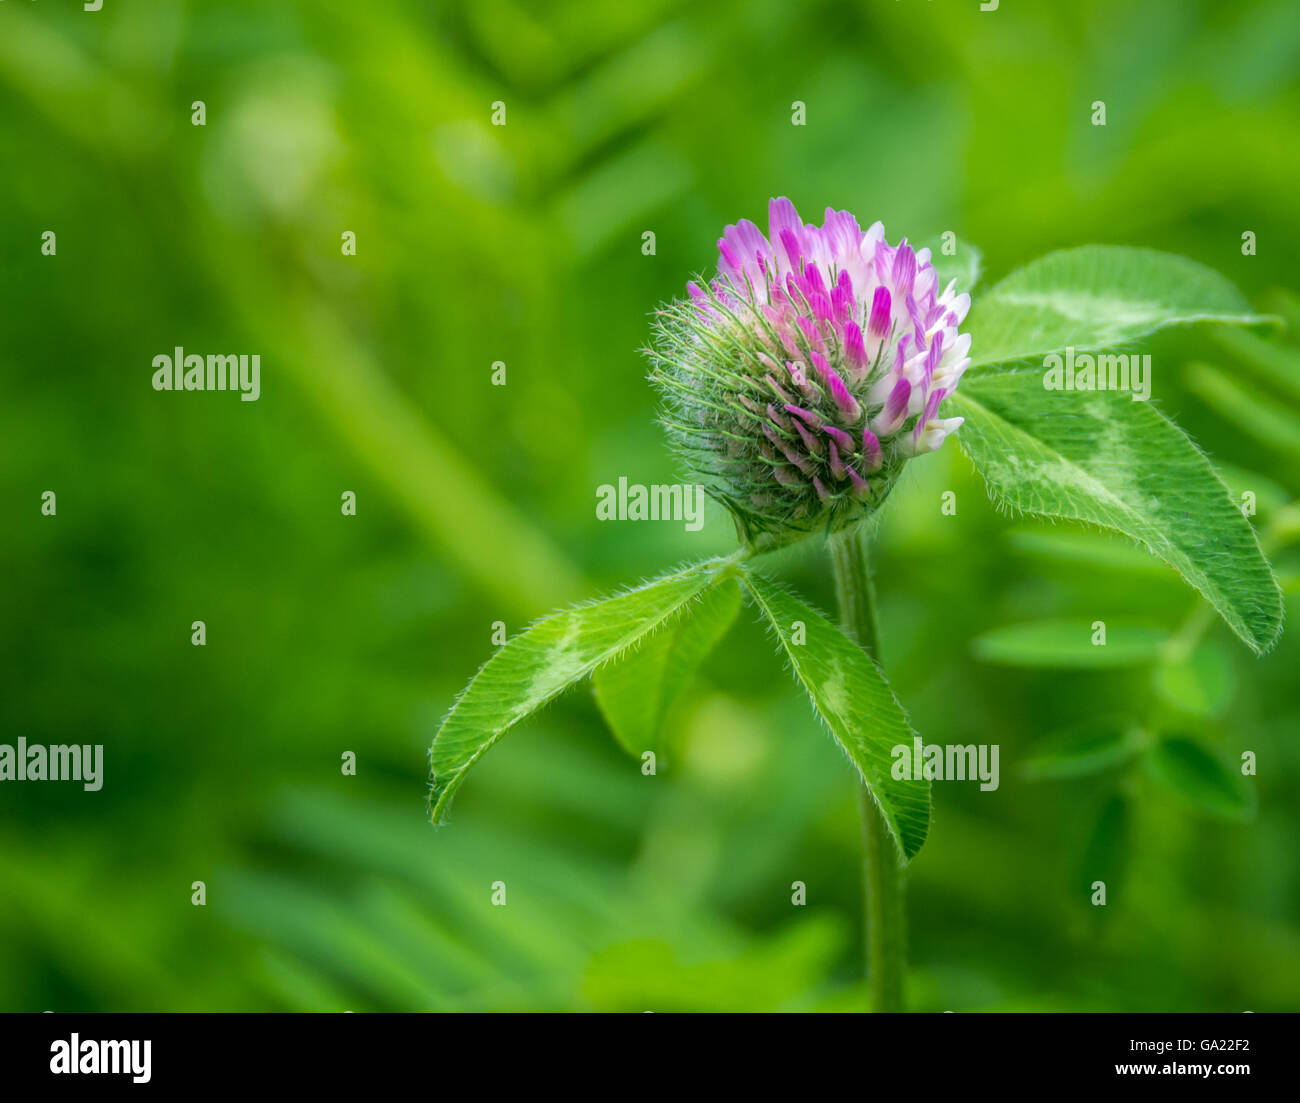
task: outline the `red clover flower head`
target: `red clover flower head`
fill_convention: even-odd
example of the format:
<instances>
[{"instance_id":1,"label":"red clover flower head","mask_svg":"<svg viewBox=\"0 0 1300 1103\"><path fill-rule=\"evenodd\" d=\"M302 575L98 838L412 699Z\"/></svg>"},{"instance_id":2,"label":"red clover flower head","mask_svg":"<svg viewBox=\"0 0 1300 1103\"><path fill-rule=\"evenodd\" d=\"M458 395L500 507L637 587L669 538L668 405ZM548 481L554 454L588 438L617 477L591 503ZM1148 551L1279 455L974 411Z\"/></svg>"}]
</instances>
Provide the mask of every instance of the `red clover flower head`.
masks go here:
<instances>
[{"instance_id":1,"label":"red clover flower head","mask_svg":"<svg viewBox=\"0 0 1300 1103\"><path fill-rule=\"evenodd\" d=\"M651 348L652 376L664 398L663 422L698 480L733 514L744 539L783 542L819 528L837 530L872 512L883 502L907 459L938 448L964 419L937 417L940 405L969 365L970 336L958 331L970 307L970 295L956 292L955 280L940 290L929 250L888 244L879 221L863 232L852 214L827 208L823 226L804 224L788 198L771 200L768 237L747 219L727 227L719 243L718 275L706 285L688 283L689 297L657 311Z\"/></svg>"}]
</instances>

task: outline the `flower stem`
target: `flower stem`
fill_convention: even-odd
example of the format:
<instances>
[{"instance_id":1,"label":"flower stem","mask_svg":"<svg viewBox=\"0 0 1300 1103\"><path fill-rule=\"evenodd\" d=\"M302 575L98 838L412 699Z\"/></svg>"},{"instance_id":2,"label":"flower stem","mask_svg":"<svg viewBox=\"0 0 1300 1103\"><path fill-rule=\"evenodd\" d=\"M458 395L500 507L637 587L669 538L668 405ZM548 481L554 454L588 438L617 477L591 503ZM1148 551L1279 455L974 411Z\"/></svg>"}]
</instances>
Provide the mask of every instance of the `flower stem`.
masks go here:
<instances>
[{"instance_id":1,"label":"flower stem","mask_svg":"<svg viewBox=\"0 0 1300 1103\"><path fill-rule=\"evenodd\" d=\"M864 848L865 931L868 987L873 1012L902 1011L905 938L902 880L896 850L883 816L865 785L857 787ZM868 568L861 525L832 535L828 541L842 629L879 664L880 660L878 632L874 607L874 593Z\"/></svg>"}]
</instances>

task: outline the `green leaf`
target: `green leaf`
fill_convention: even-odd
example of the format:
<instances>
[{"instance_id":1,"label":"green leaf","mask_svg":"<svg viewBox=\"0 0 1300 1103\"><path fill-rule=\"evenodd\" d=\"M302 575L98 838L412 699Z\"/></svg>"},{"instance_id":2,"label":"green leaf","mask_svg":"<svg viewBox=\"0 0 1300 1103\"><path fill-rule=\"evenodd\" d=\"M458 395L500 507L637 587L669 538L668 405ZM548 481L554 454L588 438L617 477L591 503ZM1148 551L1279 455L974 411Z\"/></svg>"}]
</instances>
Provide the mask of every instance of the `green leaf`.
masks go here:
<instances>
[{"instance_id":1,"label":"green leaf","mask_svg":"<svg viewBox=\"0 0 1300 1103\"><path fill-rule=\"evenodd\" d=\"M708 591L675 620L644 640L637 649L595 671L593 681L597 702L619 744L633 756L660 749L660 733L668 710L738 616L742 594L735 581L729 579Z\"/></svg>"},{"instance_id":2,"label":"green leaf","mask_svg":"<svg viewBox=\"0 0 1300 1103\"><path fill-rule=\"evenodd\" d=\"M1066 562L1095 567L1168 576L1168 571L1129 540L1120 539L1108 532L1060 527L1045 528L1036 524L1009 530L1006 535L1007 542L1016 551Z\"/></svg>"},{"instance_id":3,"label":"green leaf","mask_svg":"<svg viewBox=\"0 0 1300 1103\"><path fill-rule=\"evenodd\" d=\"M702 960L682 961L669 942L655 938L634 939L597 950L588 963L582 985L584 997L599 1011L712 1011L742 1013L803 1009L811 992L832 969L837 953L842 950L846 934L833 917L813 915L780 927L777 933L759 938L726 958L709 957Z\"/></svg>"},{"instance_id":4,"label":"green leaf","mask_svg":"<svg viewBox=\"0 0 1300 1103\"><path fill-rule=\"evenodd\" d=\"M1149 770L1154 777L1195 807L1219 818L1236 821L1248 820L1254 815L1256 795L1243 776L1221 760L1216 754L1198 742L1186 737L1175 736L1163 740L1152 752L1147 760Z\"/></svg>"},{"instance_id":5,"label":"green leaf","mask_svg":"<svg viewBox=\"0 0 1300 1103\"><path fill-rule=\"evenodd\" d=\"M703 591L735 569L726 560L714 560L680 570L628 592L548 616L502 646L471 681L442 724L430 747L431 784L430 805L432 822L440 822L450 800L469 768L509 729L602 664L620 655L644 636L665 625Z\"/></svg>"},{"instance_id":6,"label":"green leaf","mask_svg":"<svg viewBox=\"0 0 1300 1103\"><path fill-rule=\"evenodd\" d=\"M1257 472L1240 468L1217 458L1215 464L1216 472L1228 487L1234 504L1244 504L1247 491L1253 496L1255 509L1260 518L1266 518L1287 506L1291 497L1288 491L1273 479Z\"/></svg>"},{"instance_id":7,"label":"green leaf","mask_svg":"<svg viewBox=\"0 0 1300 1103\"><path fill-rule=\"evenodd\" d=\"M1300 350L1274 340L1267 340L1257 334L1231 329L1221 329L1212 334L1216 344L1238 357L1251 372L1283 392L1294 402L1300 402Z\"/></svg>"},{"instance_id":8,"label":"green leaf","mask_svg":"<svg viewBox=\"0 0 1300 1103\"><path fill-rule=\"evenodd\" d=\"M1186 368L1188 387L1226 421L1276 453L1294 460L1300 457L1300 419L1270 395L1205 363L1193 362Z\"/></svg>"},{"instance_id":9,"label":"green leaf","mask_svg":"<svg viewBox=\"0 0 1300 1103\"><path fill-rule=\"evenodd\" d=\"M920 849L927 835L930 811L929 784L925 779L905 780L893 778L893 748L904 747L911 756L915 732L880 670L866 652L823 616L769 580L747 572L743 580L765 618L771 625L815 709L855 766L882 812L906 864ZM804 643L795 643L796 623L804 625Z\"/></svg>"},{"instance_id":10,"label":"green leaf","mask_svg":"<svg viewBox=\"0 0 1300 1103\"><path fill-rule=\"evenodd\" d=\"M1121 794L1112 794L1102 804L1084 847L1080 862L1079 872L1084 901L1090 901L1096 881L1104 882L1107 905L1114 905L1117 901L1115 895L1123 885L1127 872L1133 832L1133 814L1125 797ZM1106 914L1106 908L1089 908L1093 915Z\"/></svg>"},{"instance_id":11,"label":"green leaf","mask_svg":"<svg viewBox=\"0 0 1300 1103\"><path fill-rule=\"evenodd\" d=\"M1069 669L1095 669L1131 666L1153 661L1168 636L1164 630L1148 626L1105 622L1105 644L1094 644L1092 621L1081 617L1073 620L1044 620L994 629L975 638L971 647L976 657L984 661L1019 667Z\"/></svg>"},{"instance_id":12,"label":"green leaf","mask_svg":"<svg viewBox=\"0 0 1300 1103\"><path fill-rule=\"evenodd\" d=\"M1042 741L1035 754L1025 761L1021 768L1022 776L1029 781L1056 780L1091 775L1123 764L1141 749L1146 739L1145 734L1128 720L1114 717L1104 717L1053 735Z\"/></svg>"},{"instance_id":13,"label":"green leaf","mask_svg":"<svg viewBox=\"0 0 1300 1103\"><path fill-rule=\"evenodd\" d=\"M972 337L972 368L1041 357L1072 347L1077 350L1101 349L1123 344L1165 327L1203 322L1257 324L1274 320L1254 313L1236 288L1218 273L1186 258L1138 248L1090 245L1048 254L1024 266L979 297L964 328Z\"/></svg>"},{"instance_id":14,"label":"green leaf","mask_svg":"<svg viewBox=\"0 0 1300 1103\"><path fill-rule=\"evenodd\" d=\"M1258 654L1271 648L1281 631L1283 611L1279 589L1254 532L1205 457L1178 428L1151 405L1114 392L1069 393L1044 390L1038 372L1001 369L970 376L946 403L947 412L967 418L956 437L982 476L992 496L1003 505L1032 514L1084 521L1126 534L1168 564L1208 600L1234 631Z\"/></svg>"},{"instance_id":15,"label":"green leaf","mask_svg":"<svg viewBox=\"0 0 1300 1103\"><path fill-rule=\"evenodd\" d=\"M1197 717L1210 717L1220 714L1229 704L1236 685L1235 673L1230 657L1219 647L1212 643L1204 643L1187 654L1166 654L1153 670L1153 684L1160 697L1173 708Z\"/></svg>"}]
</instances>

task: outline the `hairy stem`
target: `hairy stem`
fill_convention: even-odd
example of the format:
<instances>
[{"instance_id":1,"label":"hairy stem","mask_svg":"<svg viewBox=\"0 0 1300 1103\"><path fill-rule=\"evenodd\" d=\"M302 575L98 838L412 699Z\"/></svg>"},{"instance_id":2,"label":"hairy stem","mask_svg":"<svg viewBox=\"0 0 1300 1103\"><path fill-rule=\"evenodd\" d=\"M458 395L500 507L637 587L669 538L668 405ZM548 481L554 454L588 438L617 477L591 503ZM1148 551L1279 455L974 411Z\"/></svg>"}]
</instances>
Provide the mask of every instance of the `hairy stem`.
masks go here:
<instances>
[{"instance_id":1,"label":"hairy stem","mask_svg":"<svg viewBox=\"0 0 1300 1103\"><path fill-rule=\"evenodd\" d=\"M902 878L896 851L883 816L864 784L858 790L864 849L865 930L867 974L871 1007L875 1012L902 1011L905 950L905 937ZM880 662L879 643L874 604L874 593L869 573L862 529L858 526L831 536L829 545L841 625L846 634L858 642L876 662Z\"/></svg>"}]
</instances>

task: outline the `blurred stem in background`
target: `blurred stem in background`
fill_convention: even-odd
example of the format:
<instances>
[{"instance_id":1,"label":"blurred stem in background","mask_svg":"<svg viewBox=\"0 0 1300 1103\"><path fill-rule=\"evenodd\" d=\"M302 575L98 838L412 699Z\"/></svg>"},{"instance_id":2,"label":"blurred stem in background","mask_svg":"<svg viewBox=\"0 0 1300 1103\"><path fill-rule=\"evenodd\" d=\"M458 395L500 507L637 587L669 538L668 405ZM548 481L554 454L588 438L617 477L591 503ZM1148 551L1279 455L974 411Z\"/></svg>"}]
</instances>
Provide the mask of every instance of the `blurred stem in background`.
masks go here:
<instances>
[{"instance_id":1,"label":"blurred stem in background","mask_svg":"<svg viewBox=\"0 0 1300 1103\"><path fill-rule=\"evenodd\" d=\"M866 960L871 1009L876 1012L903 1011L903 984L905 940L901 870L886 822L865 784L858 787L858 800L863 832ZM879 664L880 653L872 584L867 563L863 526L859 525L830 536L829 548L842 629Z\"/></svg>"}]
</instances>

